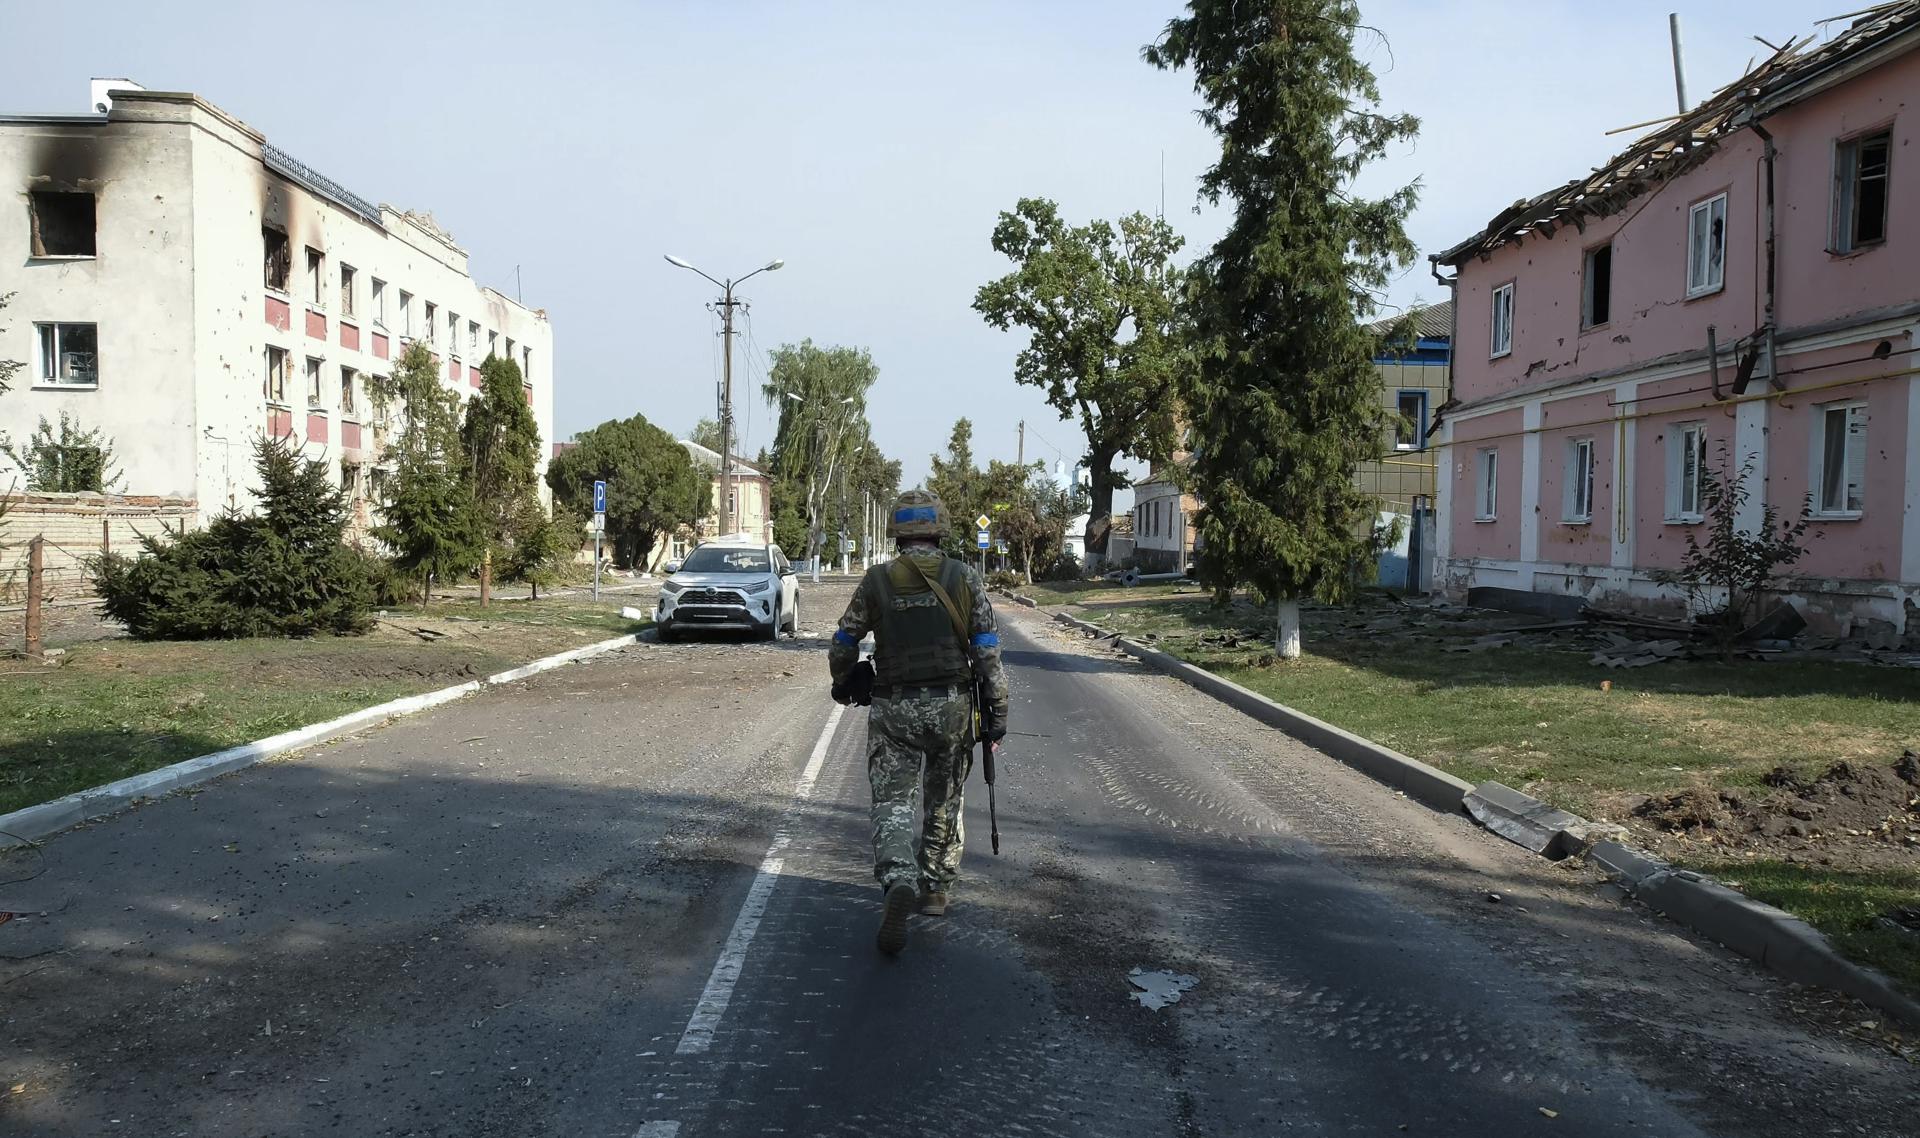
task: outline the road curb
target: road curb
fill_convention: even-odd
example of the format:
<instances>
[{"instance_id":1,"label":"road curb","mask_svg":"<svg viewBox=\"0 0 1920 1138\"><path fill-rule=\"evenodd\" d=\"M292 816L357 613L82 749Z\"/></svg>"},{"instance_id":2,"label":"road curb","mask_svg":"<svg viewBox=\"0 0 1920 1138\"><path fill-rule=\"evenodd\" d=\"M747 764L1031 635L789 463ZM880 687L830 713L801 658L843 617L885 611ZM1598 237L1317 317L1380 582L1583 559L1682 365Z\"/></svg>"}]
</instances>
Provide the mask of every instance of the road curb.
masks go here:
<instances>
[{"instance_id":1,"label":"road curb","mask_svg":"<svg viewBox=\"0 0 1920 1138\"><path fill-rule=\"evenodd\" d=\"M1197 666L1064 613L1055 612L1053 620L1114 641L1123 651L1283 732L1444 813L1462 814L1466 797L1473 785L1403 754L1277 702Z\"/></svg>"},{"instance_id":2,"label":"road curb","mask_svg":"<svg viewBox=\"0 0 1920 1138\"><path fill-rule=\"evenodd\" d=\"M1589 861L1601 867L1643 903L1704 936L1796 982L1839 991L1911 1025L1920 1026L1920 1003L1897 990L1885 976L1842 958L1816 928L1780 909L1767 905L1700 873L1677 869L1647 853L1610 841L1601 841L1588 853Z\"/></svg>"},{"instance_id":3,"label":"road curb","mask_svg":"<svg viewBox=\"0 0 1920 1138\"><path fill-rule=\"evenodd\" d=\"M258 762L353 733L368 726L420 712L473 694L484 688L509 683L639 642L636 633L552 655L475 681L392 700L333 719L180 762L0 816L0 849L24 839L35 842L81 823L102 818L146 801L206 782Z\"/></svg>"},{"instance_id":4,"label":"road curb","mask_svg":"<svg viewBox=\"0 0 1920 1138\"><path fill-rule=\"evenodd\" d=\"M1818 930L1783 910L1761 903L1700 873L1676 869L1651 854L1598 835L1618 830L1580 818L1497 782L1476 787L1414 759L1281 704L1208 671L1066 613L1051 612L1052 620L1115 642L1120 649L1445 814L1467 814L1492 833L1552 860L1581 852L1636 898L1687 928L1795 982L1833 989L1911 1025L1920 1026L1920 1003L1896 989L1884 975L1844 959Z\"/></svg>"}]
</instances>

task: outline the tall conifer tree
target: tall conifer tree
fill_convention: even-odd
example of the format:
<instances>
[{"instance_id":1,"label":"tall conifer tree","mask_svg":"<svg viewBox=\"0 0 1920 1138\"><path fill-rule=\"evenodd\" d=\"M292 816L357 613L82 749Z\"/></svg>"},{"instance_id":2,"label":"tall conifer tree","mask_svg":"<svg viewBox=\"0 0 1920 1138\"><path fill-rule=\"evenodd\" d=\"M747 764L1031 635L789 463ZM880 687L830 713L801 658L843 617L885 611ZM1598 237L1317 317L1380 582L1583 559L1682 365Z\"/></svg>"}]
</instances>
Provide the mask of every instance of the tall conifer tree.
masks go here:
<instances>
[{"instance_id":1,"label":"tall conifer tree","mask_svg":"<svg viewBox=\"0 0 1920 1138\"><path fill-rule=\"evenodd\" d=\"M1375 75L1354 54L1359 8L1350 0L1190 0L1187 16L1170 21L1160 41L1143 49L1147 61L1163 69L1191 68L1203 104L1199 116L1221 139L1221 157L1202 179L1202 195L1211 202L1233 199L1233 224L1197 267L1191 297L1200 360L1183 385L1194 441L1191 486L1203 498L1201 575L1217 591L1245 584L1278 604L1277 648L1282 657L1299 655L1299 599L1342 600L1377 555L1377 504L1355 487L1354 468L1374 455L1383 417L1372 339L1361 325L1393 270L1415 256L1403 224L1417 197L1417 184L1371 200L1354 192L1358 175L1394 143L1415 137L1419 122L1411 116L1381 114Z\"/></svg>"}]
</instances>

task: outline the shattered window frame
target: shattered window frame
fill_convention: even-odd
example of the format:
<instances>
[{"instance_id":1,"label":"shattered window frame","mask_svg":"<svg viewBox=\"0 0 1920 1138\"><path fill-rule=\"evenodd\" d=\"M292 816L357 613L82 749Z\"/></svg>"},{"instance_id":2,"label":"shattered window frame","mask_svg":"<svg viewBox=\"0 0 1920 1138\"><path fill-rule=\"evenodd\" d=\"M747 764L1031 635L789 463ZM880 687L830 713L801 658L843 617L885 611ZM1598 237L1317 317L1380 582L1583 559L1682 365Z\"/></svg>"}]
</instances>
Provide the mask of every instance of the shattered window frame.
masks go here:
<instances>
[{"instance_id":1,"label":"shattered window frame","mask_svg":"<svg viewBox=\"0 0 1920 1138\"><path fill-rule=\"evenodd\" d=\"M35 259L66 260L94 259L97 255L97 199L92 192L64 190L34 190L29 192L31 256ZM51 237L70 247L51 249Z\"/></svg>"},{"instance_id":2,"label":"shattered window frame","mask_svg":"<svg viewBox=\"0 0 1920 1138\"><path fill-rule=\"evenodd\" d=\"M291 239L285 231L269 225L262 225L264 271L264 285L267 289L290 295L291 255Z\"/></svg>"},{"instance_id":3,"label":"shattered window frame","mask_svg":"<svg viewBox=\"0 0 1920 1138\"><path fill-rule=\"evenodd\" d=\"M37 363L35 385L40 388L79 389L96 389L99 383L98 348L98 324L79 322L35 322ZM79 340L90 347L75 348L70 346L72 340Z\"/></svg>"}]
</instances>

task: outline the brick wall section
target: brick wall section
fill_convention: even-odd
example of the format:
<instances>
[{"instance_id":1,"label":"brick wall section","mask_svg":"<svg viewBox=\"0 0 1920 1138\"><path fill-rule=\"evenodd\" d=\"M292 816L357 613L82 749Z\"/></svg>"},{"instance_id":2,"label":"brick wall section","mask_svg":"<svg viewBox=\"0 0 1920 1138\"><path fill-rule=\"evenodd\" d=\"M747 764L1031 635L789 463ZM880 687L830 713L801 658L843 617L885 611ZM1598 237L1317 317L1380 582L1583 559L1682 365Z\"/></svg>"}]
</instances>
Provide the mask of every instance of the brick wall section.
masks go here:
<instances>
[{"instance_id":1,"label":"brick wall section","mask_svg":"<svg viewBox=\"0 0 1920 1138\"><path fill-rule=\"evenodd\" d=\"M190 499L149 496L82 494L6 494L7 515L0 519L0 604L24 603L29 541L37 535L45 537L45 596L49 601L83 599L93 595L85 560L102 552L104 541L116 552L137 553L140 535L156 535L164 528L195 527L198 516L197 504Z\"/></svg>"}]
</instances>

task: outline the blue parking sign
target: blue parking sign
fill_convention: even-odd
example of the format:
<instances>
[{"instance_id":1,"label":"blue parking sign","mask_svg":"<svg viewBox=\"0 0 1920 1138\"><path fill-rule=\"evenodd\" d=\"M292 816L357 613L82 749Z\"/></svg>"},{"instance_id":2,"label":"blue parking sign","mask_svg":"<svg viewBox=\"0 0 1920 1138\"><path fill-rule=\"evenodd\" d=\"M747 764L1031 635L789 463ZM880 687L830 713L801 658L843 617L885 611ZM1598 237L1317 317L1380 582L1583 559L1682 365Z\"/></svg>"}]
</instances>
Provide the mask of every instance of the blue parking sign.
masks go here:
<instances>
[{"instance_id":1,"label":"blue parking sign","mask_svg":"<svg viewBox=\"0 0 1920 1138\"><path fill-rule=\"evenodd\" d=\"M604 514L606 510L606 494L607 482L597 479L593 484L593 512L597 514Z\"/></svg>"}]
</instances>

